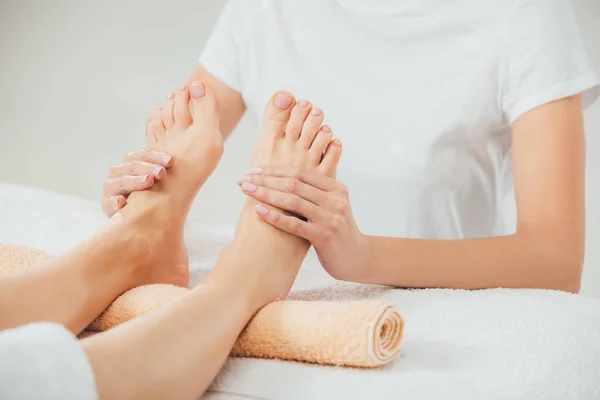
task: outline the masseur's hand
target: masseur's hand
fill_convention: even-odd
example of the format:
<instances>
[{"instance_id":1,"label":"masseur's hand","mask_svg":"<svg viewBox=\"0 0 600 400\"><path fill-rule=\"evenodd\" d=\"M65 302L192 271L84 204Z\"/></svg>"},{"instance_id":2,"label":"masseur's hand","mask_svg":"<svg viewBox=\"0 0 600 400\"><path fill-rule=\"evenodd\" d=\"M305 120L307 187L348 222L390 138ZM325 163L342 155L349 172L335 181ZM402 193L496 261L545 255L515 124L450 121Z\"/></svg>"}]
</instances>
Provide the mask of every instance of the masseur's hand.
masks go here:
<instances>
[{"instance_id":1,"label":"masseur's hand","mask_svg":"<svg viewBox=\"0 0 600 400\"><path fill-rule=\"evenodd\" d=\"M364 275L367 269L368 238L361 233L357 227L351 210L347 188L333 178L326 177L321 174L289 168L266 167L253 169L250 174L242 176L238 182L244 193L262 203L256 207L257 214L266 222L284 231L307 239L314 247L322 265L333 278L354 282ZM306 221L295 216L302 216Z\"/></svg>"},{"instance_id":2,"label":"masseur's hand","mask_svg":"<svg viewBox=\"0 0 600 400\"><path fill-rule=\"evenodd\" d=\"M127 204L127 197L130 193L147 189L153 186L155 180L160 180L166 177L166 169L170 167L173 162L173 158L168 154L150 149L145 149L140 151L128 154L124 159L122 164L110 167L109 178L104 184L103 193L102 208L107 215L111 216Z\"/></svg>"}]
</instances>

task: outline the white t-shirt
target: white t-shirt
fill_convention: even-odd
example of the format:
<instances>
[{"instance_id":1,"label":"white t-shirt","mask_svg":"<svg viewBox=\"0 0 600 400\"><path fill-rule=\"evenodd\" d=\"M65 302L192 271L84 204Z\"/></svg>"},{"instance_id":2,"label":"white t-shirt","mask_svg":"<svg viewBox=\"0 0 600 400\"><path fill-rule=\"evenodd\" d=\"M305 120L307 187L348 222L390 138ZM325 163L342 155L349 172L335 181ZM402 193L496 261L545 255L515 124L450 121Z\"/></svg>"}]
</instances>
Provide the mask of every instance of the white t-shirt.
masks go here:
<instances>
[{"instance_id":1,"label":"white t-shirt","mask_svg":"<svg viewBox=\"0 0 600 400\"><path fill-rule=\"evenodd\" d=\"M441 0L285 0L230 0L199 61L206 69L229 86L241 92L251 114L260 122L265 102L275 90L287 90L324 108L327 122L343 143L344 153L337 178L349 187L352 207L359 227L366 234L421 238L467 238L504 234L502 213L505 195L512 188L509 151L511 144L511 123L521 115L542 104L582 92L586 107L600 95L599 80L589 65L569 0L461 0L449 2Z\"/></svg>"}]
</instances>

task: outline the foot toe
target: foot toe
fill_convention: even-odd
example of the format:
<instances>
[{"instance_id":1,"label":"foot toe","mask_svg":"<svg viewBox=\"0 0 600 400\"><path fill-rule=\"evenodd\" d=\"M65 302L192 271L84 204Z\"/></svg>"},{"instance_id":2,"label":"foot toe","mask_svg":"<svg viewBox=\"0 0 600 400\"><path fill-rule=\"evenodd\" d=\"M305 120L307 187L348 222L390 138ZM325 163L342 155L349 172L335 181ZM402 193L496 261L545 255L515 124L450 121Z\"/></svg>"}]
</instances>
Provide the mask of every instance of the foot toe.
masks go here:
<instances>
[{"instance_id":1,"label":"foot toe","mask_svg":"<svg viewBox=\"0 0 600 400\"><path fill-rule=\"evenodd\" d=\"M192 121L189 104L190 98L189 92L186 86L182 85L175 94L173 110L174 124L180 128L185 129L191 125Z\"/></svg>"},{"instance_id":2,"label":"foot toe","mask_svg":"<svg viewBox=\"0 0 600 400\"><path fill-rule=\"evenodd\" d=\"M333 139L335 140L330 141L324 154L321 162L318 168L320 172L324 175L335 178L338 164L342 154L342 143L337 139Z\"/></svg>"},{"instance_id":3,"label":"foot toe","mask_svg":"<svg viewBox=\"0 0 600 400\"><path fill-rule=\"evenodd\" d=\"M317 107L313 107L304 124L301 133L299 141L303 144L304 147L308 149L311 145L316 135L319 130L324 119L324 114L321 109Z\"/></svg>"},{"instance_id":4,"label":"foot toe","mask_svg":"<svg viewBox=\"0 0 600 400\"><path fill-rule=\"evenodd\" d=\"M147 121L146 128L146 135L149 147L153 147L163 138L165 131L165 127L162 120L160 108L156 108L151 114Z\"/></svg>"},{"instance_id":5,"label":"foot toe","mask_svg":"<svg viewBox=\"0 0 600 400\"><path fill-rule=\"evenodd\" d=\"M299 139L302 129L304 123L310 112L312 108L312 104L306 100L299 100L292 110L291 115L288 122L286 127L285 134L286 139L296 142Z\"/></svg>"},{"instance_id":6,"label":"foot toe","mask_svg":"<svg viewBox=\"0 0 600 400\"><path fill-rule=\"evenodd\" d=\"M190 84L189 90L189 94L191 98L191 103L192 119L194 123L207 123L211 121L218 121L218 105L214 94L203 82L195 81Z\"/></svg>"},{"instance_id":7,"label":"foot toe","mask_svg":"<svg viewBox=\"0 0 600 400\"><path fill-rule=\"evenodd\" d=\"M170 93L167 97L167 99L161 108L161 117L166 130L168 130L172 128L174 124L174 119L173 115L174 107L174 97L175 97L174 93Z\"/></svg>"},{"instance_id":8,"label":"foot toe","mask_svg":"<svg viewBox=\"0 0 600 400\"><path fill-rule=\"evenodd\" d=\"M295 104L294 96L288 92L280 91L273 95L265 108L263 124L263 129L267 129L270 134L279 137L283 137L288 122Z\"/></svg>"},{"instance_id":9,"label":"foot toe","mask_svg":"<svg viewBox=\"0 0 600 400\"><path fill-rule=\"evenodd\" d=\"M331 141L333 135L331 129L327 126L322 126L320 130L317 133L308 151L308 157L311 162L315 165L319 165L328 146Z\"/></svg>"}]
</instances>

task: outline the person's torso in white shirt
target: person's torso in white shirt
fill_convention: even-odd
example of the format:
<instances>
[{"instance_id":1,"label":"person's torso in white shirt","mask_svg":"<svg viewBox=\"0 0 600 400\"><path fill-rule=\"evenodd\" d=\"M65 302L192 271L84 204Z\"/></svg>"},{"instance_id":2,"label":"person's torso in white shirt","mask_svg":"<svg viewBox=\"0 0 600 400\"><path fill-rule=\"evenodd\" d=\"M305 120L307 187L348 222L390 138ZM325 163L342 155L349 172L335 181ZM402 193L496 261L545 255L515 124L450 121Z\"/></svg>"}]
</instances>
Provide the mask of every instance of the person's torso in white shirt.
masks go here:
<instances>
[{"instance_id":1,"label":"person's torso in white shirt","mask_svg":"<svg viewBox=\"0 0 600 400\"><path fill-rule=\"evenodd\" d=\"M236 0L229 4L200 61L210 72L241 92L250 112L260 121L265 103L275 90L286 90L324 109L327 123L343 144L344 151L338 171L338 179L349 187L352 207L359 228L366 234L420 238L463 238L492 236L504 233L502 212L506 193L511 188L509 151L511 143L510 123L531 105L545 101L540 93L558 81L576 80L590 72L590 81L580 88L573 84L567 89L581 91L593 86L593 75L588 68L580 43L574 43L576 63L568 62L548 77L530 78L538 66L528 67L528 57L514 61L509 54L513 38L510 29L521 29L528 21L512 22L514 10L510 2L489 0L437 1L373 1L355 0L261 1ZM522 94L514 86L521 81L528 91ZM560 76L563 70L571 76Z\"/></svg>"}]
</instances>

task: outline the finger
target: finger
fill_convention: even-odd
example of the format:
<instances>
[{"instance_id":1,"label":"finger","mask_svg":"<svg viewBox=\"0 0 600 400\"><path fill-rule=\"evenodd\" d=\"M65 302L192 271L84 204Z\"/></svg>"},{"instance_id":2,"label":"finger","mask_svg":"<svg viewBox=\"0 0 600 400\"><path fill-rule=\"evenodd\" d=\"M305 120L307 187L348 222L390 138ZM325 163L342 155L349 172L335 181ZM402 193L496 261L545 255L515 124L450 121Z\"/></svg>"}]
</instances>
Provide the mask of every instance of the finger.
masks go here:
<instances>
[{"instance_id":1,"label":"finger","mask_svg":"<svg viewBox=\"0 0 600 400\"><path fill-rule=\"evenodd\" d=\"M103 199L102 206L103 210L106 215L110 217L126 205L126 198L121 195L117 195L119 196L106 197Z\"/></svg>"},{"instance_id":2,"label":"finger","mask_svg":"<svg viewBox=\"0 0 600 400\"><path fill-rule=\"evenodd\" d=\"M282 167L268 167L254 168L250 170L250 175L258 175L280 177L294 178L324 191L332 191L338 189L340 185L334 178L327 177L317 172L312 172L296 168Z\"/></svg>"},{"instance_id":3,"label":"finger","mask_svg":"<svg viewBox=\"0 0 600 400\"><path fill-rule=\"evenodd\" d=\"M146 175L150 175L154 176L154 178L159 180L164 178L166 175L166 170L163 166L150 163L143 161L132 161L116 166L111 167L109 174L109 178L112 179L127 175L136 176Z\"/></svg>"},{"instance_id":4,"label":"finger","mask_svg":"<svg viewBox=\"0 0 600 400\"><path fill-rule=\"evenodd\" d=\"M253 183L244 182L241 186L242 191L248 196L267 204L280 209L286 211L299 215L311 221L318 220L321 213L320 208L314 204L294 194L287 193L252 184Z\"/></svg>"},{"instance_id":5,"label":"finger","mask_svg":"<svg viewBox=\"0 0 600 400\"><path fill-rule=\"evenodd\" d=\"M268 208L264 205L260 204L255 207L256 213L266 222L275 227L281 230L308 240L310 242L316 237L317 229L315 225L300 219L294 216L289 216L284 214L277 210Z\"/></svg>"},{"instance_id":6,"label":"finger","mask_svg":"<svg viewBox=\"0 0 600 400\"><path fill-rule=\"evenodd\" d=\"M128 175L109 180L104 183L104 188L103 193L105 197L121 195L127 195L135 191L145 190L154 184L154 177L150 175L134 176Z\"/></svg>"},{"instance_id":7,"label":"finger","mask_svg":"<svg viewBox=\"0 0 600 400\"><path fill-rule=\"evenodd\" d=\"M169 154L151 149L146 149L130 153L124 158L124 162L143 161L153 164L159 165L168 168L173 165L173 157Z\"/></svg>"},{"instance_id":8,"label":"finger","mask_svg":"<svg viewBox=\"0 0 600 400\"><path fill-rule=\"evenodd\" d=\"M327 193L310 185L292 178L275 177L259 175L244 175L238 180L238 184L249 183L287 193L295 194L316 205L323 205L326 201Z\"/></svg>"}]
</instances>

